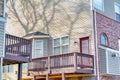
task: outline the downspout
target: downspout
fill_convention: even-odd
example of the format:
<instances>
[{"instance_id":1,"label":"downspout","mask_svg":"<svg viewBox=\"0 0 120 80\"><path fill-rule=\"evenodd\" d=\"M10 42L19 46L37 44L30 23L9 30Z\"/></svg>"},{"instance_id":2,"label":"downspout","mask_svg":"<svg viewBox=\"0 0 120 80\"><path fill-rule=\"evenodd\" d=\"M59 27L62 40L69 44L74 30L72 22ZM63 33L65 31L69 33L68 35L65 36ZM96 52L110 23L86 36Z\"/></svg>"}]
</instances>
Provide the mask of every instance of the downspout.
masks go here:
<instances>
[{"instance_id":1,"label":"downspout","mask_svg":"<svg viewBox=\"0 0 120 80\"><path fill-rule=\"evenodd\" d=\"M99 72L100 74L99 69L99 58L98 49L98 45L97 32L96 19L96 12L94 8L93 13L93 25L94 23L93 27L94 33L94 37L95 49L95 62L96 66L95 64L96 68L96 76L97 80L100 80L100 76Z\"/></svg>"},{"instance_id":2,"label":"downspout","mask_svg":"<svg viewBox=\"0 0 120 80\"><path fill-rule=\"evenodd\" d=\"M93 3L94 5L94 0L91 0L91 8L92 14L93 28L93 34L94 38L93 36L94 44L95 52L94 61L95 65L94 63L94 69L96 70L94 70L96 78L96 80L100 80L99 67L99 62L98 49L98 44L97 40L98 42L97 36L97 32L96 19L96 9L95 11L94 7Z\"/></svg>"}]
</instances>

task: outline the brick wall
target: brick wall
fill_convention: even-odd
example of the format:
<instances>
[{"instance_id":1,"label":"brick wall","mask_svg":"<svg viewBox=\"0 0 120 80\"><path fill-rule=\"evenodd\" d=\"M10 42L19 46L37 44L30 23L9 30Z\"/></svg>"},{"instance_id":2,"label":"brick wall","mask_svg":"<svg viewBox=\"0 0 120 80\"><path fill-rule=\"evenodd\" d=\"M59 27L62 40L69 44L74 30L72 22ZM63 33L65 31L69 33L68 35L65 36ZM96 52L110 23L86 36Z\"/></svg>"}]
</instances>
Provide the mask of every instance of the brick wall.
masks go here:
<instances>
[{"instance_id":1,"label":"brick wall","mask_svg":"<svg viewBox=\"0 0 120 80\"><path fill-rule=\"evenodd\" d=\"M108 41L108 45L107 46L116 50L119 50L119 46L118 41L120 38L120 23L114 20L102 15L98 13L96 13L96 19L97 33L98 41L98 45L100 45L100 36L103 32L104 33L107 35ZM116 75L112 76L114 75L110 76L102 76L101 75L100 80L119 80L120 76L114 76Z\"/></svg>"},{"instance_id":2,"label":"brick wall","mask_svg":"<svg viewBox=\"0 0 120 80\"><path fill-rule=\"evenodd\" d=\"M98 13L96 13L97 18L96 16L96 21L97 25L96 23L97 28L98 38L98 46L100 43L100 36L103 32L104 33L107 35L108 39L108 47L112 48L116 50L120 49L119 48L118 44L118 40L120 37L120 23L114 20L104 16Z\"/></svg>"}]
</instances>

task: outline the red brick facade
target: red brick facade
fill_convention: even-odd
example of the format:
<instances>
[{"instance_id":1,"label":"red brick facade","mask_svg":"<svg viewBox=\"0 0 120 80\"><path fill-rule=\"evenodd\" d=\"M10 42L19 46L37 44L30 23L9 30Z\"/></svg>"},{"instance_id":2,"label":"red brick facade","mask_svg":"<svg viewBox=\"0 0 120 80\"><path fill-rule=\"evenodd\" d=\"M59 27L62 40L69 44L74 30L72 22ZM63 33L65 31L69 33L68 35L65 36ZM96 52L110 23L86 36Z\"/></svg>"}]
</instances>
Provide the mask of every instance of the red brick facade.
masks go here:
<instances>
[{"instance_id":1,"label":"red brick facade","mask_svg":"<svg viewBox=\"0 0 120 80\"><path fill-rule=\"evenodd\" d=\"M107 46L116 50L119 50L119 46L118 41L120 38L120 23L103 15L98 13L96 13L96 23L97 31L98 45L100 45L100 35L103 33L107 35L108 41L108 45ZM120 76L103 76L99 79L102 80L120 80Z\"/></svg>"},{"instance_id":2,"label":"red brick facade","mask_svg":"<svg viewBox=\"0 0 120 80\"><path fill-rule=\"evenodd\" d=\"M104 33L107 35L108 41L108 47L112 48L116 50L120 49L119 48L118 43L118 39L120 39L120 23L114 20L102 15L98 13L96 13L96 22L98 37L98 45L100 45L100 36L103 32Z\"/></svg>"}]
</instances>

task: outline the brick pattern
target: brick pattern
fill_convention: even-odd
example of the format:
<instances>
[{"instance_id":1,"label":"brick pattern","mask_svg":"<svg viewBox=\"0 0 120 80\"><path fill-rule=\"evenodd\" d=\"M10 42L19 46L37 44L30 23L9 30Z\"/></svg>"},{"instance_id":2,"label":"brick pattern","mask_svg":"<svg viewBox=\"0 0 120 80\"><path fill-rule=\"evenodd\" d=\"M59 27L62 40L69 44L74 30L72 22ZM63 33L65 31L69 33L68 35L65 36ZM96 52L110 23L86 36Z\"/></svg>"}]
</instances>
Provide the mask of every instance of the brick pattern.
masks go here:
<instances>
[{"instance_id":1,"label":"brick pattern","mask_svg":"<svg viewBox=\"0 0 120 80\"><path fill-rule=\"evenodd\" d=\"M98 13L96 13L96 19L97 33L98 41L98 45L100 45L100 36L103 32L104 33L106 34L108 39L108 43L107 47L114 48L112 49L119 50L119 46L118 41L120 37L120 23L103 15ZM101 76L100 80L119 80L120 76L115 76L111 75L113 76Z\"/></svg>"},{"instance_id":2,"label":"brick pattern","mask_svg":"<svg viewBox=\"0 0 120 80\"><path fill-rule=\"evenodd\" d=\"M97 31L98 37L98 45L100 45L100 36L103 32L104 33L107 35L108 41L108 45L107 46L116 50L120 49L119 48L118 44L118 40L120 37L120 23L114 20L104 16L98 13L96 13L96 17L97 15L96 20Z\"/></svg>"}]
</instances>

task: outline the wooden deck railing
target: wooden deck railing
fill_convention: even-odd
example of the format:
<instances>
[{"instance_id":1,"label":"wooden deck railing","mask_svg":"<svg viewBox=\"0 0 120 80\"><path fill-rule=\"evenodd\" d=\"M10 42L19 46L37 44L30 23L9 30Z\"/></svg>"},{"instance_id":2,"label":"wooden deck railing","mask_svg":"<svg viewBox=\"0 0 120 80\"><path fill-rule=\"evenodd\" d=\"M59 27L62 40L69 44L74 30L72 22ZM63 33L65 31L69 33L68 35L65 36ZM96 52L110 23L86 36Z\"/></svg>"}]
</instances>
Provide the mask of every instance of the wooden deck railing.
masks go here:
<instances>
[{"instance_id":1,"label":"wooden deck railing","mask_svg":"<svg viewBox=\"0 0 120 80\"><path fill-rule=\"evenodd\" d=\"M15 57L18 58L16 57L20 58L18 57L23 57L28 59L31 60L32 51L31 46L32 48L31 41L18 37L7 34L6 33L5 46L5 60L7 56L9 59L9 56L11 56L14 58ZM20 60L23 58L19 59Z\"/></svg>"},{"instance_id":2,"label":"wooden deck railing","mask_svg":"<svg viewBox=\"0 0 120 80\"><path fill-rule=\"evenodd\" d=\"M39 72L43 71L42 74L45 72L56 73L55 70L60 73L61 72L69 72L67 73L71 72L75 72L86 73L93 73L94 67L94 60L92 55L85 54L75 53L67 53L69 54L54 55L55 56L44 57L35 59L34 58L30 64L29 62L29 72L33 72L38 71L36 72L40 71Z\"/></svg>"}]
</instances>

